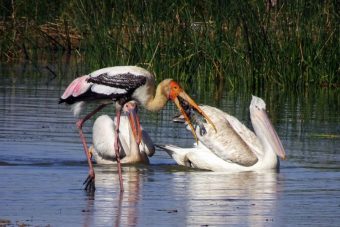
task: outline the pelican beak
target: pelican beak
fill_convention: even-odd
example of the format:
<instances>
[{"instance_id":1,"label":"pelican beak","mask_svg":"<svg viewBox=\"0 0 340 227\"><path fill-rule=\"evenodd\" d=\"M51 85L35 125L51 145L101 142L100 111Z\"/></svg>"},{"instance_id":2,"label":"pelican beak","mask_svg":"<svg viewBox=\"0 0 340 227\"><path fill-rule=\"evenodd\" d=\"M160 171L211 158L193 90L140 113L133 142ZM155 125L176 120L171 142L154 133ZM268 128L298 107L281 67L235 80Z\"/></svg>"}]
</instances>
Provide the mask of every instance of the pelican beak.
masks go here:
<instances>
[{"instance_id":1,"label":"pelican beak","mask_svg":"<svg viewBox=\"0 0 340 227\"><path fill-rule=\"evenodd\" d=\"M129 103L131 104L127 107L126 113L127 113L131 129L132 129L133 136L134 136L136 141L138 145L141 143L142 137L142 131L139 117L137 113L137 104L133 104Z\"/></svg>"},{"instance_id":2,"label":"pelican beak","mask_svg":"<svg viewBox=\"0 0 340 227\"><path fill-rule=\"evenodd\" d=\"M216 128L212 121L210 119L196 103L194 100L192 100L190 96L181 88L179 86L176 82L172 82L176 84L172 86L176 88L177 89L172 90L170 93L169 97L176 105L183 116L185 121L187 122L189 126L196 141L197 143L198 141L197 135L189 117L184 108L181 104L179 97L185 101L202 116L206 119L207 122L211 124L211 125L215 130L217 132Z\"/></svg>"},{"instance_id":3,"label":"pelican beak","mask_svg":"<svg viewBox=\"0 0 340 227\"><path fill-rule=\"evenodd\" d=\"M259 110L254 116L260 123L259 124L262 129L261 130L265 135L270 145L274 150L277 155L283 160L287 159L286 158L286 154L282 144L267 114L265 110L263 109ZM253 118L253 116L250 117Z\"/></svg>"}]
</instances>

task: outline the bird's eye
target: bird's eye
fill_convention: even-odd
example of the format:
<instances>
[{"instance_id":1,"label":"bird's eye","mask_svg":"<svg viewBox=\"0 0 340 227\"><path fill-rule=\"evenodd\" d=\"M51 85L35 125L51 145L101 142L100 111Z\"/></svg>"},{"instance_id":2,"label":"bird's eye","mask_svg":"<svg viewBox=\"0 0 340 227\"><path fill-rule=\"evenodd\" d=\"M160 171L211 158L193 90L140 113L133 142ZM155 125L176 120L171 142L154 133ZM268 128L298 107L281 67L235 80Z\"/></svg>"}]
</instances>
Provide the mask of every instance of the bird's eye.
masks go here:
<instances>
[{"instance_id":1,"label":"bird's eye","mask_svg":"<svg viewBox=\"0 0 340 227\"><path fill-rule=\"evenodd\" d=\"M178 90L180 88L176 85L174 86L173 87L174 90Z\"/></svg>"}]
</instances>

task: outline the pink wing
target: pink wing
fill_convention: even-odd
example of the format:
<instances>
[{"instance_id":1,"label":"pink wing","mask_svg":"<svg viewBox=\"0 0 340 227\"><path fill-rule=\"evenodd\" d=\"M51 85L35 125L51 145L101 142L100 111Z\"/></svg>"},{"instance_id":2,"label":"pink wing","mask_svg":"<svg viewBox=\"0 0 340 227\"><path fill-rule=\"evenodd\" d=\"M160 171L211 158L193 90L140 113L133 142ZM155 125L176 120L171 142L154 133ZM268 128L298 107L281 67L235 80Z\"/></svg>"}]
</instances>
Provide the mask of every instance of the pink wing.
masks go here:
<instances>
[{"instance_id":1,"label":"pink wing","mask_svg":"<svg viewBox=\"0 0 340 227\"><path fill-rule=\"evenodd\" d=\"M71 96L76 97L84 93L91 87L92 83L88 83L87 80L89 77L90 76L86 75L77 78L71 82L69 86L67 87L65 91L61 97L61 99L66 99Z\"/></svg>"}]
</instances>

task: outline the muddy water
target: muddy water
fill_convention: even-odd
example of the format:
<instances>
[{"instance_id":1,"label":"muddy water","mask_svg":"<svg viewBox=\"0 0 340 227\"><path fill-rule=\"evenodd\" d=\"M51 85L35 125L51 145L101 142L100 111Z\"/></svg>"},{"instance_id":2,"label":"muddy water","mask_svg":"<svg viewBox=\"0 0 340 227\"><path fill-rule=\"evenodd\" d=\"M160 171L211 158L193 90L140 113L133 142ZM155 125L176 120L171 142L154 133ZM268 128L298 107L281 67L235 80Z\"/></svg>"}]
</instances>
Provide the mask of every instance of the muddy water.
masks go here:
<instances>
[{"instance_id":1,"label":"muddy water","mask_svg":"<svg viewBox=\"0 0 340 227\"><path fill-rule=\"evenodd\" d=\"M290 97L280 100L278 104L269 101L269 109L288 156L288 160L282 161L280 172L270 172L256 173L252 172L228 174L203 171L195 171L178 167L160 149L151 160L151 166L123 166L123 173L125 192L120 194L116 166L105 166L95 165L97 190L93 196L83 191L82 181L87 177L87 163L74 124L75 120L67 107L57 104L58 98L69 81L47 80L37 76L29 76L35 69L29 70L24 73L11 73L11 68L1 69L0 82L0 225L15 226L23 224L35 226L220 226L230 225L251 226L338 226L340 219L340 177L339 98L336 91L316 94L310 97L310 106L304 105L301 97ZM174 124L169 121L176 112L172 105L168 105L159 115L142 112L142 123L156 143L170 143L188 147L193 141L191 135L179 125ZM224 110L236 116L249 125L247 107L251 98L242 94L222 94L220 102L210 101L196 94L196 98L199 102L214 103ZM90 144L92 120L84 128ZM112 109L108 108L104 112L112 115ZM284 110L278 110L277 106L283 106Z\"/></svg>"}]
</instances>

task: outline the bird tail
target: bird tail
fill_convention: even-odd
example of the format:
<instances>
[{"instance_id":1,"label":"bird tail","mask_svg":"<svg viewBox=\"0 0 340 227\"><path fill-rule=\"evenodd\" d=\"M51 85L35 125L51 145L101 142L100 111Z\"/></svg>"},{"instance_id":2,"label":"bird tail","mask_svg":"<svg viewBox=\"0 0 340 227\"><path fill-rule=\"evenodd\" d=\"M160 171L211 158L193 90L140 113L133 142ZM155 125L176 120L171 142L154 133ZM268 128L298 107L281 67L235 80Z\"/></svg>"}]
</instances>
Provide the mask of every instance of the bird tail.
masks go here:
<instances>
[{"instance_id":1,"label":"bird tail","mask_svg":"<svg viewBox=\"0 0 340 227\"><path fill-rule=\"evenodd\" d=\"M66 101L64 99L60 98L59 99L58 104L64 103Z\"/></svg>"}]
</instances>

